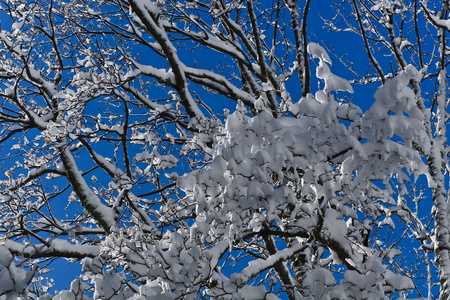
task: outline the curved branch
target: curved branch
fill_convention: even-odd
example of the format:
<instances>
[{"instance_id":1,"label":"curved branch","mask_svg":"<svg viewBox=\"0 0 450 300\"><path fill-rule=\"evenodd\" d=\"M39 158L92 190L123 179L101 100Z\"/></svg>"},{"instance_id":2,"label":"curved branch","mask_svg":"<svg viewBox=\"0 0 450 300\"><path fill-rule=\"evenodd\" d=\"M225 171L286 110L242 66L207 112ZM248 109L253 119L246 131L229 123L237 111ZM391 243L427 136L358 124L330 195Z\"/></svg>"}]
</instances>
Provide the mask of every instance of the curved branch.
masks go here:
<instances>
[{"instance_id":1,"label":"curved branch","mask_svg":"<svg viewBox=\"0 0 450 300\"><path fill-rule=\"evenodd\" d=\"M180 95L180 99L190 118L204 118L203 114L191 96L182 66L182 64L178 57L177 52L168 38L166 33L160 24L159 19L159 9L153 3L146 3L136 0L130 0L129 3L132 9L136 14L144 25L145 27L152 36L160 45L171 67L174 74L176 83L174 87Z\"/></svg>"},{"instance_id":2,"label":"curved branch","mask_svg":"<svg viewBox=\"0 0 450 300\"><path fill-rule=\"evenodd\" d=\"M66 143L62 141L62 146L59 147L61 160L65 169L67 175L66 175L74 191L79 198L82 205L105 231L106 233L110 233L113 226L115 226L116 215L113 209L101 203L101 201L92 191L89 187L78 169L75 161Z\"/></svg>"}]
</instances>

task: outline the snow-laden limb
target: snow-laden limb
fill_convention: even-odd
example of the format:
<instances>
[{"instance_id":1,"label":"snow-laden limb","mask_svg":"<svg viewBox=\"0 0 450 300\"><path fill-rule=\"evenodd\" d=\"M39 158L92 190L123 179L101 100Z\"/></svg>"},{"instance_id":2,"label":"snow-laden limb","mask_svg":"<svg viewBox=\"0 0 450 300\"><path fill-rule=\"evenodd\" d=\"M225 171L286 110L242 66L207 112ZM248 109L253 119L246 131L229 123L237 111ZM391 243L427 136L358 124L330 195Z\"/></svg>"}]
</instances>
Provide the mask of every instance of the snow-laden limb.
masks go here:
<instances>
[{"instance_id":1,"label":"snow-laden limb","mask_svg":"<svg viewBox=\"0 0 450 300\"><path fill-rule=\"evenodd\" d=\"M31 270L27 271L14 263L14 257L10 252L7 247L0 245L0 298L8 300L18 299L19 296L27 293L28 287L32 280L37 269L37 266Z\"/></svg>"},{"instance_id":2,"label":"snow-laden limb","mask_svg":"<svg viewBox=\"0 0 450 300\"><path fill-rule=\"evenodd\" d=\"M113 208L105 205L101 201L94 193L88 185L78 169L77 165L71 153L67 144L63 144L60 149L61 160L71 185L83 206L91 215L95 219L99 226L103 228L106 232L110 232L112 228L116 226L116 214Z\"/></svg>"},{"instance_id":3,"label":"snow-laden limb","mask_svg":"<svg viewBox=\"0 0 450 300\"><path fill-rule=\"evenodd\" d=\"M428 5L427 1L423 0L419 2L421 3L420 4L425 14L425 15L431 24L432 24L437 28L443 29L449 31L450 29L450 20L445 20L442 15L440 16L435 16L430 9L426 6Z\"/></svg>"},{"instance_id":4,"label":"snow-laden limb","mask_svg":"<svg viewBox=\"0 0 450 300\"><path fill-rule=\"evenodd\" d=\"M190 77L193 82L205 85L213 90L220 92L235 100L240 100L250 107L254 107L255 100L253 96L238 88L227 80L224 76L215 73L207 70L202 70L194 68L184 67L186 75Z\"/></svg>"},{"instance_id":5,"label":"snow-laden limb","mask_svg":"<svg viewBox=\"0 0 450 300\"><path fill-rule=\"evenodd\" d=\"M71 282L70 288L69 290L65 290L65 289L59 292L53 297L51 295L47 294L43 296L40 297L39 300L52 300L50 299L57 300L91 300L92 298L88 296L84 291L88 288L88 284L85 283L78 279L76 279Z\"/></svg>"},{"instance_id":6,"label":"snow-laden limb","mask_svg":"<svg viewBox=\"0 0 450 300\"><path fill-rule=\"evenodd\" d=\"M246 63L249 68L252 64L248 64L247 59L241 48L230 41L221 39L214 34L214 29L212 29L212 34L205 29L199 32L190 31L186 31L182 29L175 26L176 24L165 22L163 24L167 31L175 31L181 34L189 36L192 39L209 48L214 49L221 52L224 52L237 59L243 63ZM194 18L192 18L192 22L196 24L196 26L201 27L203 26Z\"/></svg>"},{"instance_id":7,"label":"snow-laden limb","mask_svg":"<svg viewBox=\"0 0 450 300\"><path fill-rule=\"evenodd\" d=\"M313 42L312 42L307 45L308 53L312 55L313 58L319 58L320 61L325 62L331 65L333 63L332 62L328 54L324 48L318 44ZM321 72L321 67L320 65L317 71L317 72Z\"/></svg>"},{"instance_id":8,"label":"snow-laden limb","mask_svg":"<svg viewBox=\"0 0 450 300\"><path fill-rule=\"evenodd\" d=\"M102 254L98 257L85 259L83 263L85 272L96 278L95 290L98 295L119 294L129 299L147 299L146 297L153 299L175 299L179 297L190 299L196 299L207 281L217 275L216 269L222 256L229 248L229 241L219 241L214 246L202 249L189 235L188 231L180 230L176 232L167 233L163 239L153 244L148 242L148 237L138 234L133 242L125 239L122 232L117 232L111 235L105 242ZM117 266L121 266L142 283L138 286L131 285L132 290L128 289L129 285L124 284L126 273L104 272L111 258Z\"/></svg>"},{"instance_id":9,"label":"snow-laden limb","mask_svg":"<svg viewBox=\"0 0 450 300\"><path fill-rule=\"evenodd\" d=\"M182 67L183 65L179 59L176 50L170 41L159 19L160 11L156 4L149 0L130 0L129 4L139 20L160 45L173 71L176 83L175 86L180 96L183 105L191 118L202 118L203 114L195 102L190 93L188 88L184 71Z\"/></svg>"},{"instance_id":10,"label":"snow-laden limb","mask_svg":"<svg viewBox=\"0 0 450 300\"><path fill-rule=\"evenodd\" d=\"M174 75L172 71L163 69L157 69L150 65L144 65L137 62L134 59L130 58L126 58L131 61L136 68L137 69L135 73L127 74L127 76L131 77L135 77L140 74L139 73L156 78L160 82L166 83L167 84L171 86L175 85L176 83Z\"/></svg>"},{"instance_id":11,"label":"snow-laden limb","mask_svg":"<svg viewBox=\"0 0 450 300\"><path fill-rule=\"evenodd\" d=\"M101 246L74 244L62 239L54 239L44 244L24 244L9 240L3 242L3 246L15 255L21 256L25 258L30 258L53 257L58 256L68 258L75 258L96 257L100 254Z\"/></svg>"},{"instance_id":12,"label":"snow-laden limb","mask_svg":"<svg viewBox=\"0 0 450 300\"><path fill-rule=\"evenodd\" d=\"M330 69L327 64L332 64L331 60L328 55L324 48L316 43L308 43L308 53L312 55L313 58L319 58L319 65L316 69L316 76L320 79L324 80L325 86L323 92L327 94L332 91L347 91L353 94L353 89L348 81L338 76L331 73Z\"/></svg>"},{"instance_id":13,"label":"snow-laden limb","mask_svg":"<svg viewBox=\"0 0 450 300\"><path fill-rule=\"evenodd\" d=\"M252 42L250 36L248 36L240 25L228 14L222 14L221 18L228 28L240 39L233 38L233 40L240 42L244 45L244 49L247 51L246 56L247 62L245 67L250 70L261 80L263 76L262 71L258 64L249 62L250 58L257 61L258 55L253 43ZM279 83L277 82L276 75L273 69L266 65L267 76L271 84L273 84L275 89L279 91ZM248 74L242 73L243 77L246 78ZM239 42L235 47L241 48ZM244 79L247 80L255 80L253 79Z\"/></svg>"},{"instance_id":14,"label":"snow-laden limb","mask_svg":"<svg viewBox=\"0 0 450 300\"><path fill-rule=\"evenodd\" d=\"M281 262L287 260L298 252L304 249L306 247L302 244L298 243L293 246L283 250L279 250L276 254L270 256L266 259L261 259L255 260L250 262L248 266L239 273L232 274L230 279L235 282L237 286L241 287L248 283L249 280L266 270L273 267L276 262Z\"/></svg>"}]
</instances>

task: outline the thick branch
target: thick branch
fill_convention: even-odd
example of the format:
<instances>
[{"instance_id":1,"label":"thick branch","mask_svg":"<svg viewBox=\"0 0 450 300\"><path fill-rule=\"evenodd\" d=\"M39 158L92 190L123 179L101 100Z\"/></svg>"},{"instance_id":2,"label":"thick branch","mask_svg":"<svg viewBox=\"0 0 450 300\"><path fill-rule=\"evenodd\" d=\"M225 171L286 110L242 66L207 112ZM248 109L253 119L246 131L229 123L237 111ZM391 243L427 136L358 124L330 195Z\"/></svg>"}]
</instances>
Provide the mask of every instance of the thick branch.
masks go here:
<instances>
[{"instance_id":1,"label":"thick branch","mask_svg":"<svg viewBox=\"0 0 450 300\"><path fill-rule=\"evenodd\" d=\"M110 233L115 224L116 215L113 209L101 203L101 201L92 191L89 187L78 169L74 159L68 148L67 144L63 143L63 146L60 146L60 156L67 175L66 175L74 191L80 199L81 204L97 222L99 226L103 228L105 232Z\"/></svg>"},{"instance_id":2,"label":"thick branch","mask_svg":"<svg viewBox=\"0 0 450 300\"><path fill-rule=\"evenodd\" d=\"M145 27L152 36L160 45L171 67L174 74L176 83L174 87L177 91L184 107L190 118L203 118L203 114L196 104L191 95L188 86L182 64L178 57L176 50L168 38L166 33L159 23L159 9L152 3L146 3L142 1L134 0L130 0L129 3L132 9L136 14L144 25Z\"/></svg>"},{"instance_id":3,"label":"thick branch","mask_svg":"<svg viewBox=\"0 0 450 300\"><path fill-rule=\"evenodd\" d=\"M31 245L27 245L9 240L5 242L4 246L13 254L27 258L36 258L51 257L60 258L58 257L71 258L82 259L86 257L90 257L93 258L99 256L101 247L99 246L86 245L76 244L69 243L67 240L56 239L51 242L51 246L37 244L32 246Z\"/></svg>"}]
</instances>

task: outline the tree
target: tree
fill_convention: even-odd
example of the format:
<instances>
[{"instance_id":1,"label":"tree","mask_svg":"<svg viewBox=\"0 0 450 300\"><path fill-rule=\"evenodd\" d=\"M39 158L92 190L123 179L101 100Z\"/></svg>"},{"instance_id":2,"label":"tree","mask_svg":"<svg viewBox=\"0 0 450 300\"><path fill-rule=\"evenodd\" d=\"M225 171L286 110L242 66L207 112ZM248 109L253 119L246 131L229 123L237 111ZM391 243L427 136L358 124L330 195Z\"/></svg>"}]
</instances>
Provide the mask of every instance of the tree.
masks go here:
<instances>
[{"instance_id":1,"label":"tree","mask_svg":"<svg viewBox=\"0 0 450 300\"><path fill-rule=\"evenodd\" d=\"M7 16L12 24L0 32L0 73L2 177L0 184L0 297L42 299L370 299L421 297L449 298L450 249L446 184L448 180L446 41L448 2L432 4L422 1L347 1L325 8L338 12L325 23L330 30L356 33L367 56L356 66L308 33L310 1L279 0L261 3L251 1L49 0L2 0L2 19ZM83 271L64 291L49 294L52 261L62 259L82 262ZM348 99L359 85L379 85L369 110L359 108L356 93L354 102ZM357 76L352 83L333 73L331 54ZM408 247L411 255L401 254Z\"/></svg>"}]
</instances>

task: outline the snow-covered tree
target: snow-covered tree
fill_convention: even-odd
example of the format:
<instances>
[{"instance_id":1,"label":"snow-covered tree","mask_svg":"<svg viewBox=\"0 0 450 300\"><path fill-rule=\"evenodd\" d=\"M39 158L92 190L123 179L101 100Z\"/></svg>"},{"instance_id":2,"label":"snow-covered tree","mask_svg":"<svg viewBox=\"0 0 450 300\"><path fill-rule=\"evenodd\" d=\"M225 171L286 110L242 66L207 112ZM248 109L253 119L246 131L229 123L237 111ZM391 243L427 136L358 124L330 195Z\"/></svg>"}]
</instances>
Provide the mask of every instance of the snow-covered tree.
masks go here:
<instances>
[{"instance_id":1,"label":"snow-covered tree","mask_svg":"<svg viewBox=\"0 0 450 300\"><path fill-rule=\"evenodd\" d=\"M0 162L0 299L323 299L448 298L450 294L450 249L448 196L447 83L448 1L348 0L336 4L307 0L245 1L241 0L183 1L161 0L0 0ZM50 290L58 280L53 262L64 259L82 265L82 272L60 291ZM331 50L332 40L322 42L308 24L324 24L337 37L352 33L352 48ZM354 73L353 82L335 74L338 63ZM333 15L324 21L309 12L316 5ZM373 98L359 87L377 85Z\"/></svg>"}]
</instances>

